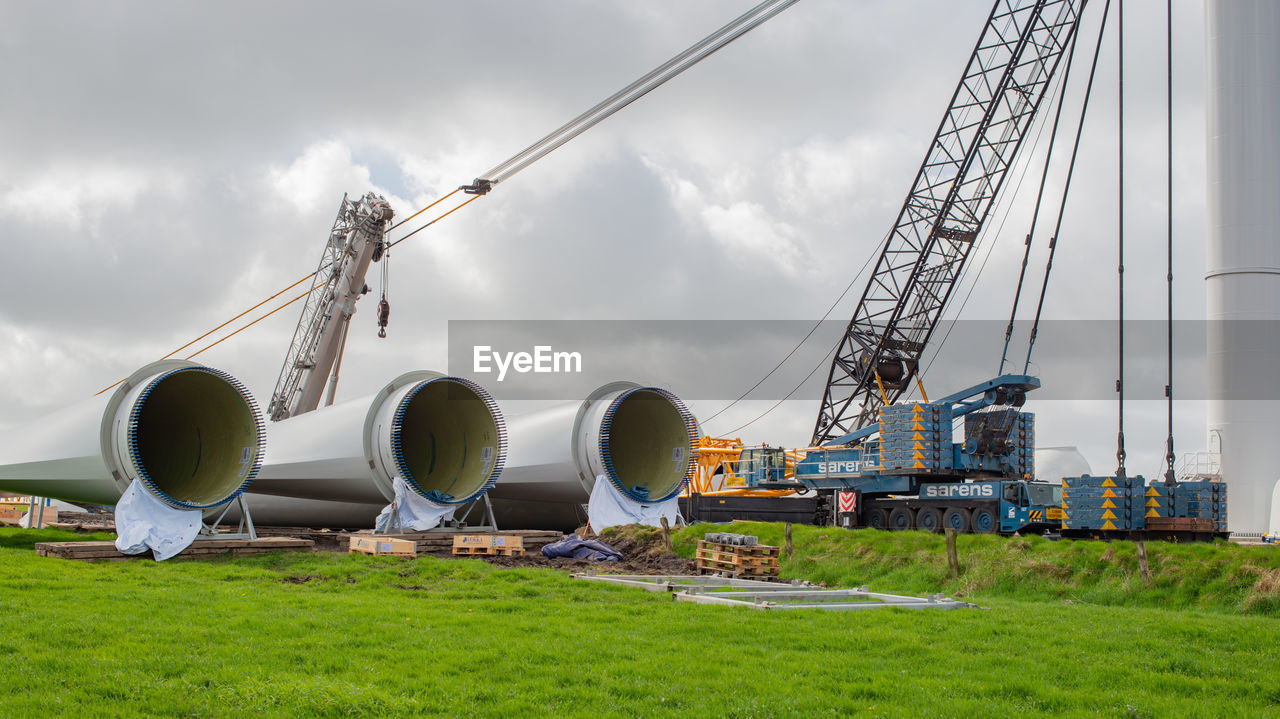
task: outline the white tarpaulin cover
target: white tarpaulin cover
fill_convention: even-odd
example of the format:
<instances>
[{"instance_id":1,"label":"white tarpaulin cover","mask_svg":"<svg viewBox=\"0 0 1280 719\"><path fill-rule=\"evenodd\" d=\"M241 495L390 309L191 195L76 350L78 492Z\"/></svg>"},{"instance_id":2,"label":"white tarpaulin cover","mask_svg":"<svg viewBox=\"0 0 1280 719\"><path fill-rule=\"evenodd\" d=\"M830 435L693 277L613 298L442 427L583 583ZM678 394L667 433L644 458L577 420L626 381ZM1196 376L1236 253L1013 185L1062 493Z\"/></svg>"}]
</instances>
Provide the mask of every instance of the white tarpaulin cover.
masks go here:
<instances>
[{"instance_id":1,"label":"white tarpaulin cover","mask_svg":"<svg viewBox=\"0 0 1280 719\"><path fill-rule=\"evenodd\" d=\"M588 504L588 515L591 528L598 532L608 527L629 524L640 524L652 526L660 526L662 517L666 517L671 525L678 515L678 496L656 503L639 503L619 492L604 475L599 475L596 479Z\"/></svg>"},{"instance_id":2,"label":"white tarpaulin cover","mask_svg":"<svg viewBox=\"0 0 1280 719\"><path fill-rule=\"evenodd\" d=\"M141 554L151 548L157 561L162 561L178 554L189 546L194 541L202 526L202 512L198 510L183 510L172 507L151 494L136 478L122 495L115 508L116 548L124 554Z\"/></svg>"},{"instance_id":3,"label":"white tarpaulin cover","mask_svg":"<svg viewBox=\"0 0 1280 719\"><path fill-rule=\"evenodd\" d=\"M393 478L394 499L392 504L384 508L377 517L375 524L375 532L388 532L393 508L398 508L398 516L400 527L406 530L423 531L435 528L444 521L453 519L456 507L452 505L440 505L425 499L409 488L407 484L400 476Z\"/></svg>"}]
</instances>

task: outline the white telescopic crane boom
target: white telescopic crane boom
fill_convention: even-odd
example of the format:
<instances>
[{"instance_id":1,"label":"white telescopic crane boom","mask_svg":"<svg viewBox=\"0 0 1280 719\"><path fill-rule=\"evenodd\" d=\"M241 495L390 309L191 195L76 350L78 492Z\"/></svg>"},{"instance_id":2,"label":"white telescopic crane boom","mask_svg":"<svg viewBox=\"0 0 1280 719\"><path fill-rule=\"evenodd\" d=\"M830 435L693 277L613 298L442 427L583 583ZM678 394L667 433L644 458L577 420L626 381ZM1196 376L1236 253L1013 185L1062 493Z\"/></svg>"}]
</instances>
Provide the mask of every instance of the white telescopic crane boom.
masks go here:
<instances>
[{"instance_id":1,"label":"white telescopic crane boom","mask_svg":"<svg viewBox=\"0 0 1280 719\"><path fill-rule=\"evenodd\" d=\"M269 416L274 422L316 409L339 359L356 302L366 292L365 277L371 262L381 260L386 244L385 234L394 212L383 196L368 193L356 201L344 196L283 365L269 407Z\"/></svg>"}]
</instances>

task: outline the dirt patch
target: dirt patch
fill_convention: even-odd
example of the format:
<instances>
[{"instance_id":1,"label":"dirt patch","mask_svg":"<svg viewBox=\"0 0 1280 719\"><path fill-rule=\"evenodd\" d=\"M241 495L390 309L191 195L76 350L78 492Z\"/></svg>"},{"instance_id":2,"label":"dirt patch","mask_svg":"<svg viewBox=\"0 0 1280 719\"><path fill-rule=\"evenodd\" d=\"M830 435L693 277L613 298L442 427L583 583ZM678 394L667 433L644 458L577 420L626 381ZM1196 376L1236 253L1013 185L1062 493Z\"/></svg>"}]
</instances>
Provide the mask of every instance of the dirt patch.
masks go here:
<instances>
[{"instance_id":1,"label":"dirt patch","mask_svg":"<svg viewBox=\"0 0 1280 719\"><path fill-rule=\"evenodd\" d=\"M1030 562L1025 565L1026 570L1033 576L1038 577L1046 577L1061 581L1065 581L1071 578L1074 574L1074 570L1070 567L1057 565L1047 562Z\"/></svg>"},{"instance_id":2,"label":"dirt patch","mask_svg":"<svg viewBox=\"0 0 1280 719\"><path fill-rule=\"evenodd\" d=\"M323 577L312 575L297 575L285 577L279 580L281 583L298 584L305 584L313 580L323 580Z\"/></svg>"}]
</instances>

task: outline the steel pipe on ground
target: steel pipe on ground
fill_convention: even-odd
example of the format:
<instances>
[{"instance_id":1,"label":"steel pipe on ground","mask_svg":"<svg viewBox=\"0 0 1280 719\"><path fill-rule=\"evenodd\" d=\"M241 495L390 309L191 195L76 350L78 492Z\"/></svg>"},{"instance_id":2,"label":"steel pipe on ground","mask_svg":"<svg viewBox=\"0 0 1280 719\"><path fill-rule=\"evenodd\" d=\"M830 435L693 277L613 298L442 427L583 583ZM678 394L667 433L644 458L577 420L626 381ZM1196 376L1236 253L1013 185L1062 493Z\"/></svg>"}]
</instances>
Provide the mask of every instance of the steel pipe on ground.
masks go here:
<instances>
[{"instance_id":1,"label":"steel pipe on ground","mask_svg":"<svg viewBox=\"0 0 1280 719\"><path fill-rule=\"evenodd\" d=\"M188 361L168 360L147 365L134 373L110 395L104 395L5 432L0 439L0 491L112 506L135 478L164 503L179 509L212 509L231 501L250 485L262 460L264 439L263 416L249 393L239 381L224 372Z\"/></svg>"},{"instance_id":2,"label":"steel pipe on ground","mask_svg":"<svg viewBox=\"0 0 1280 719\"><path fill-rule=\"evenodd\" d=\"M375 396L343 402L269 425L270 445L253 494L383 507L393 499L393 479L400 476L414 492L436 503L461 505L482 496L493 484L502 470L507 445L505 425L497 405L483 388L471 381L422 370L401 375ZM307 505L299 504L294 521L308 525ZM277 503L273 504L273 512L285 509ZM370 524L376 511L365 520Z\"/></svg>"},{"instance_id":3,"label":"steel pipe on ground","mask_svg":"<svg viewBox=\"0 0 1280 719\"><path fill-rule=\"evenodd\" d=\"M503 474L489 494L500 523L525 528L571 529L583 518L578 508L589 500L596 478L602 475L624 495L639 503L653 503L677 496L693 472L692 450L698 433L694 418L676 396L665 390L620 381L600 387L583 400L511 418L511 447Z\"/></svg>"}]
</instances>

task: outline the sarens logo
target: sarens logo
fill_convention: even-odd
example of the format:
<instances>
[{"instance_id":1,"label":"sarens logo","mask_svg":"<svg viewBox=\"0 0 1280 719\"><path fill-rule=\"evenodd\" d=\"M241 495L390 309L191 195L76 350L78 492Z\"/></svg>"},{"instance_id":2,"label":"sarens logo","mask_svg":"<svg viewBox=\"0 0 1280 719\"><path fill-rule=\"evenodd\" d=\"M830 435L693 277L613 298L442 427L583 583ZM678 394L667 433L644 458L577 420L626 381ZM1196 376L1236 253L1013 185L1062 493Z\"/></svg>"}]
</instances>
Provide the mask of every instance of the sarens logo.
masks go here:
<instances>
[{"instance_id":1,"label":"sarens logo","mask_svg":"<svg viewBox=\"0 0 1280 719\"><path fill-rule=\"evenodd\" d=\"M921 486L921 497L926 498L992 498L996 496L995 485L990 483L970 484L958 484L930 484Z\"/></svg>"},{"instance_id":2,"label":"sarens logo","mask_svg":"<svg viewBox=\"0 0 1280 719\"><path fill-rule=\"evenodd\" d=\"M824 474L849 473L856 473L860 471L860 462L856 460L839 461L819 462L817 472Z\"/></svg>"}]
</instances>

